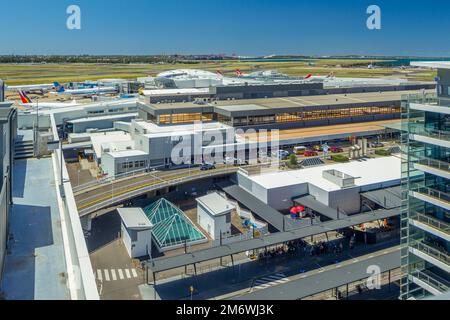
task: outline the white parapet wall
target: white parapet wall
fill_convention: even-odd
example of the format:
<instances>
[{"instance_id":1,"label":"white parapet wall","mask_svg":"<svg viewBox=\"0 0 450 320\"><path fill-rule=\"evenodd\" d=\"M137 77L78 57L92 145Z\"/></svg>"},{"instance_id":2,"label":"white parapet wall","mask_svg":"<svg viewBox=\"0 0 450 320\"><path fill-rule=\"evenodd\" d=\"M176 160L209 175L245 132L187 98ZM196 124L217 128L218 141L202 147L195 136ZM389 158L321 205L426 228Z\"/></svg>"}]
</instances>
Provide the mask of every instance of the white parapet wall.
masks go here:
<instances>
[{"instance_id":1,"label":"white parapet wall","mask_svg":"<svg viewBox=\"0 0 450 320\"><path fill-rule=\"evenodd\" d=\"M58 199L62 205L61 216L61 223L67 267L69 292L72 300L99 300L99 295L89 255L74 196L68 172L66 168L63 155L60 150L56 150L53 155L54 166L56 170L58 177L57 181L61 184L61 162L62 164L62 187L59 188ZM51 127L55 141L59 140L56 124L54 117L50 115Z\"/></svg>"}]
</instances>

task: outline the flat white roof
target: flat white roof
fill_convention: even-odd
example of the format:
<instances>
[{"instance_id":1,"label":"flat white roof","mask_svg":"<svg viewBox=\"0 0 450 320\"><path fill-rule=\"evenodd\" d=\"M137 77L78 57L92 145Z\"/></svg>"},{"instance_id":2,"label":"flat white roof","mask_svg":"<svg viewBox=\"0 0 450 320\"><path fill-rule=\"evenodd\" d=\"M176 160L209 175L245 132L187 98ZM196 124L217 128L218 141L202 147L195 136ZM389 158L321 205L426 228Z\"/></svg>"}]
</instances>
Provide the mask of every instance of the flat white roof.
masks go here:
<instances>
[{"instance_id":1,"label":"flat white roof","mask_svg":"<svg viewBox=\"0 0 450 320\"><path fill-rule=\"evenodd\" d=\"M206 208L207 208L209 213L215 216L219 215L224 214L236 208L235 207L234 205L233 205L223 197L217 193L215 192L202 197L197 198L196 201L201 204Z\"/></svg>"},{"instance_id":2,"label":"flat white roof","mask_svg":"<svg viewBox=\"0 0 450 320\"><path fill-rule=\"evenodd\" d=\"M446 69L450 69L450 61L413 61L409 64L412 66L422 67L431 68Z\"/></svg>"},{"instance_id":3,"label":"flat white roof","mask_svg":"<svg viewBox=\"0 0 450 320\"><path fill-rule=\"evenodd\" d=\"M122 151L107 152L106 154L108 154L115 158L124 158L138 156L144 156L149 154L145 152L140 150L124 150ZM134 159L130 159L130 161L132 160Z\"/></svg>"},{"instance_id":4,"label":"flat white roof","mask_svg":"<svg viewBox=\"0 0 450 320\"><path fill-rule=\"evenodd\" d=\"M130 134L126 132L122 131L109 131L111 132L93 133L89 134L91 142L93 146L93 148L98 158L101 158L102 149L102 145L108 143L114 143L126 141L132 141L132 138Z\"/></svg>"},{"instance_id":5,"label":"flat white roof","mask_svg":"<svg viewBox=\"0 0 450 320\"><path fill-rule=\"evenodd\" d=\"M231 127L227 125L223 124L219 122L210 122L198 124L191 124L169 125L158 125L151 122L143 121L134 121L137 127L141 127L141 128L146 130L148 134L160 134L167 133L171 135L175 133L182 133L191 132L189 133L198 132L212 130L219 130L230 129Z\"/></svg>"},{"instance_id":6,"label":"flat white roof","mask_svg":"<svg viewBox=\"0 0 450 320\"><path fill-rule=\"evenodd\" d=\"M143 94L150 97L165 96L169 95L170 96L180 96L192 94L197 95L206 95L210 94L209 89L210 88L189 88L185 89L163 89L147 90L143 90Z\"/></svg>"},{"instance_id":7,"label":"flat white roof","mask_svg":"<svg viewBox=\"0 0 450 320\"><path fill-rule=\"evenodd\" d=\"M118 212L126 228L131 229L146 230L152 228L153 224L149 220L141 208L117 208Z\"/></svg>"},{"instance_id":8,"label":"flat white roof","mask_svg":"<svg viewBox=\"0 0 450 320\"><path fill-rule=\"evenodd\" d=\"M135 117L139 114L137 113L123 113L119 114L112 114L101 116L86 117L72 120L67 121L70 123L82 123L96 121L106 120L110 120L119 119L127 117Z\"/></svg>"},{"instance_id":9,"label":"flat white roof","mask_svg":"<svg viewBox=\"0 0 450 320\"><path fill-rule=\"evenodd\" d=\"M347 163L327 165L290 171L286 171L263 174L249 177L249 178L266 189L270 189L296 185L304 183L309 183L329 192L342 189L335 184L323 178L322 173L326 170L337 170L351 176L355 177L355 186L363 186L397 180L401 180L401 159L397 157L392 156L360 161L352 161Z\"/></svg>"}]
</instances>

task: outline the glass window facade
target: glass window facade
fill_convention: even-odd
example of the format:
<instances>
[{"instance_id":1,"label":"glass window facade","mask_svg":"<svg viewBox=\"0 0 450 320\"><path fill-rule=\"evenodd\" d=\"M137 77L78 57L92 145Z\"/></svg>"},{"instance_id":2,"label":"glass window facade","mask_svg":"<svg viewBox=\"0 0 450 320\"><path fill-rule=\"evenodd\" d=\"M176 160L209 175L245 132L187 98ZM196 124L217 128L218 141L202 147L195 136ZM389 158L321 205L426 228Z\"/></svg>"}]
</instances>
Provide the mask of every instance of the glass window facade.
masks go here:
<instances>
[{"instance_id":1,"label":"glass window facade","mask_svg":"<svg viewBox=\"0 0 450 320\"><path fill-rule=\"evenodd\" d=\"M301 112L285 113L281 113L276 115L276 122L280 123L287 122L296 122L301 121L316 120L336 118L342 118L362 116L370 115L385 114L400 114L401 110L401 106L385 106L381 107L375 106L370 106L366 107L345 108L333 109L329 109L309 111Z\"/></svg>"},{"instance_id":2,"label":"glass window facade","mask_svg":"<svg viewBox=\"0 0 450 320\"><path fill-rule=\"evenodd\" d=\"M401 299L408 299L413 298L418 299L446 292L450 289L450 242L446 240L450 232L450 148L450 116L446 113L441 113L437 110L433 110L432 106L439 106L439 99L416 95L404 97L402 104L402 160L403 199L401 229L402 255L402 265L403 277L401 283ZM428 106L431 111L423 111Z\"/></svg>"}]
</instances>

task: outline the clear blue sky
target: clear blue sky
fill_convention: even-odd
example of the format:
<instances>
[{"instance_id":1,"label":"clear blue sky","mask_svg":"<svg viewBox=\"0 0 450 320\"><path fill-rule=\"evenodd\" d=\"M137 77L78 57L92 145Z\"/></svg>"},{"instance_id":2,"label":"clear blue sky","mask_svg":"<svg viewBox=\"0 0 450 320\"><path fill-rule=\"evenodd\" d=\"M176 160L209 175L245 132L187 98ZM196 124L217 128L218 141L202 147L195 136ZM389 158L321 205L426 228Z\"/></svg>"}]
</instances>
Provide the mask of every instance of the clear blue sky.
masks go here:
<instances>
[{"instance_id":1,"label":"clear blue sky","mask_svg":"<svg viewBox=\"0 0 450 320\"><path fill-rule=\"evenodd\" d=\"M329 55L336 54L412 55L421 56L450 56L450 0L380 0L376 1L356 0L160 0L15 0L0 2L0 54L125 54L222 53L244 55L283 54ZM66 7L71 4L80 5L82 12L82 31L69 31L66 27ZM380 5L382 12L382 30L373 31L366 29L366 8L372 4Z\"/></svg>"}]
</instances>

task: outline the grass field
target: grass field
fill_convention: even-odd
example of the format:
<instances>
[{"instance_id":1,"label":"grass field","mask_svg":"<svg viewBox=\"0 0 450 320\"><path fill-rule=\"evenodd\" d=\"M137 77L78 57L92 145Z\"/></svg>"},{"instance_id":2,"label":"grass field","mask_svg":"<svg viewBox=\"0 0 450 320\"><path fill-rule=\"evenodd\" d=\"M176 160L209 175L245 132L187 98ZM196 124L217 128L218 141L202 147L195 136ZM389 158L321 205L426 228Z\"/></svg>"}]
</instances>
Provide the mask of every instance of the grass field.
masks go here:
<instances>
[{"instance_id":1,"label":"grass field","mask_svg":"<svg viewBox=\"0 0 450 320\"><path fill-rule=\"evenodd\" d=\"M102 79L109 78L123 78L130 79L149 75L153 76L163 71L180 68L209 70L213 72L220 70L227 74L234 74L234 70L238 68L245 73L258 70L276 69L281 72L293 76L301 76L311 73L315 75L326 75L333 71L337 77L383 77L406 78L413 80L421 80L432 81L436 72L430 71L404 70L389 68L368 69L367 65L372 62L377 62L370 60L360 60L316 59L318 60L277 62L273 61L256 62L246 61L226 61L191 63L165 64L0 64L0 79L4 79L8 85L15 85L39 83L50 83L54 81L65 82Z\"/></svg>"}]
</instances>

